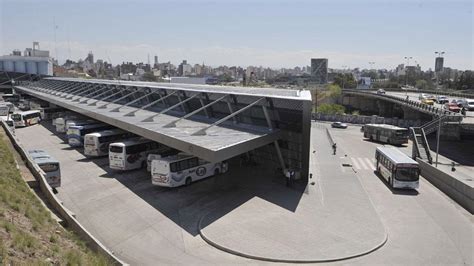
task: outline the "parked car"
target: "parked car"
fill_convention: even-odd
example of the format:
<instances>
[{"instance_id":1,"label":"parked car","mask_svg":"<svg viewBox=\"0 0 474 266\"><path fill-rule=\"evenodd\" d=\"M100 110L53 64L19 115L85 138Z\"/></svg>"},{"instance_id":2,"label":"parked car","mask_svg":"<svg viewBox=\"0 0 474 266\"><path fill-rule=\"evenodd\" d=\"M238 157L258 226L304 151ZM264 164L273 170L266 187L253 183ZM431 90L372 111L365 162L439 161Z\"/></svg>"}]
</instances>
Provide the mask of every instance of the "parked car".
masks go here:
<instances>
[{"instance_id":1,"label":"parked car","mask_svg":"<svg viewBox=\"0 0 474 266\"><path fill-rule=\"evenodd\" d=\"M378 89L376 93L382 95L386 94L386 91L382 89Z\"/></svg>"},{"instance_id":2,"label":"parked car","mask_svg":"<svg viewBox=\"0 0 474 266\"><path fill-rule=\"evenodd\" d=\"M434 105L434 103L432 99L427 98L423 98L422 100L421 98L421 103L429 105Z\"/></svg>"},{"instance_id":3,"label":"parked car","mask_svg":"<svg viewBox=\"0 0 474 266\"><path fill-rule=\"evenodd\" d=\"M331 125L332 128L342 128L344 129L348 127L347 124L340 122L333 122Z\"/></svg>"},{"instance_id":4,"label":"parked car","mask_svg":"<svg viewBox=\"0 0 474 266\"><path fill-rule=\"evenodd\" d=\"M449 99L445 96L437 96L436 99L436 103L440 104L444 104L449 102Z\"/></svg>"},{"instance_id":5,"label":"parked car","mask_svg":"<svg viewBox=\"0 0 474 266\"><path fill-rule=\"evenodd\" d=\"M474 110L474 100L472 99L463 99L461 102L461 107L465 109L465 110L472 111Z\"/></svg>"},{"instance_id":6,"label":"parked car","mask_svg":"<svg viewBox=\"0 0 474 266\"><path fill-rule=\"evenodd\" d=\"M444 109L449 110L447 111L455 112L459 113L461 110L461 109L457 104L457 103L450 102L452 103L447 103L444 105Z\"/></svg>"}]
</instances>

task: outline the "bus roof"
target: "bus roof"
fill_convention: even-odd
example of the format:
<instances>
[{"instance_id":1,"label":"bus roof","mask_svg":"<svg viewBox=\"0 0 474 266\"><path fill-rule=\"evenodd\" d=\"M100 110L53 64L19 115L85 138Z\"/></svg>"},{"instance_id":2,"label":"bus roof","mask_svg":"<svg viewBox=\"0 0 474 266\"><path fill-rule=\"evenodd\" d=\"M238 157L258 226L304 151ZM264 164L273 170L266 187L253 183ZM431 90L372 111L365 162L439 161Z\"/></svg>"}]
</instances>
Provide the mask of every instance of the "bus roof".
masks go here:
<instances>
[{"instance_id":1,"label":"bus roof","mask_svg":"<svg viewBox=\"0 0 474 266\"><path fill-rule=\"evenodd\" d=\"M377 127L389 129L398 130L407 130L406 128L402 128L397 126L386 124L366 124L365 126L373 127Z\"/></svg>"},{"instance_id":2,"label":"bus roof","mask_svg":"<svg viewBox=\"0 0 474 266\"><path fill-rule=\"evenodd\" d=\"M105 127L109 125L102 123L94 123L92 124L82 124L70 126L69 128L74 129L83 129L96 128ZM112 127L111 125L110 127Z\"/></svg>"},{"instance_id":3,"label":"bus roof","mask_svg":"<svg viewBox=\"0 0 474 266\"><path fill-rule=\"evenodd\" d=\"M197 157L183 152L177 154L168 156L167 157L163 157L159 159L160 161L172 163L171 162L177 161L188 158Z\"/></svg>"},{"instance_id":4,"label":"bus roof","mask_svg":"<svg viewBox=\"0 0 474 266\"><path fill-rule=\"evenodd\" d=\"M38 158L33 158L34 161L39 165L49 163L59 163L59 161L52 157L36 157Z\"/></svg>"},{"instance_id":5,"label":"bus roof","mask_svg":"<svg viewBox=\"0 0 474 266\"><path fill-rule=\"evenodd\" d=\"M131 138L133 139L128 139L123 141L111 143L110 145L113 146L119 146L123 147L126 146L130 146L136 144L151 142L155 142L153 141L148 139L140 138Z\"/></svg>"},{"instance_id":6,"label":"bus roof","mask_svg":"<svg viewBox=\"0 0 474 266\"><path fill-rule=\"evenodd\" d=\"M36 149L34 150L28 150L28 152L34 161L39 164L44 163L59 163L55 158L48 154L45 150L40 149Z\"/></svg>"},{"instance_id":7,"label":"bus roof","mask_svg":"<svg viewBox=\"0 0 474 266\"><path fill-rule=\"evenodd\" d=\"M397 149L392 147L384 147L380 146L382 147L377 147L377 151L384 154L386 157L394 163L399 164L397 163L408 164L418 164L418 163L408 156Z\"/></svg>"},{"instance_id":8,"label":"bus roof","mask_svg":"<svg viewBox=\"0 0 474 266\"><path fill-rule=\"evenodd\" d=\"M97 136L95 137L108 136L113 135L126 133L127 132L121 129L110 129L108 130L104 130L96 132L85 134L88 136Z\"/></svg>"},{"instance_id":9,"label":"bus roof","mask_svg":"<svg viewBox=\"0 0 474 266\"><path fill-rule=\"evenodd\" d=\"M40 110L31 110L27 111L16 113L17 114L25 115L37 113L40 113Z\"/></svg>"}]
</instances>

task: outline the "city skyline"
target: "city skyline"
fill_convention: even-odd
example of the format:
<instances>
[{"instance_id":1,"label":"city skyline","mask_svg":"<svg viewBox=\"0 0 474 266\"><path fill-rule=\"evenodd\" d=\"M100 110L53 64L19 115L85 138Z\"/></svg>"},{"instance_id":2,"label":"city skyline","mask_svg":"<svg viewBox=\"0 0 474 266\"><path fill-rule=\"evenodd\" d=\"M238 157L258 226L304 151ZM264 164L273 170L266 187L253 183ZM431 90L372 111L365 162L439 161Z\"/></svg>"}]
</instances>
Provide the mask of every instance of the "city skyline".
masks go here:
<instances>
[{"instance_id":1,"label":"city skyline","mask_svg":"<svg viewBox=\"0 0 474 266\"><path fill-rule=\"evenodd\" d=\"M88 51L93 51L97 59L102 59L116 65L127 61L147 63L149 55L153 64L153 57L157 54L159 62L179 63L184 59L193 64L219 65L258 66L277 68L290 68L310 65L310 58L322 57L329 59L329 68L341 69L343 65L350 67L394 69L398 64L406 64L405 56L411 56L410 65L417 63L424 69L434 69L434 51L445 51L445 66L460 69L472 69L472 11L472 4L466 0L447 4L433 1L421 1L413 4L407 1L366 1L355 4L345 1L330 2L322 1L315 3L307 1L298 1L294 4L282 1L276 2L260 1L253 3L249 1L227 3L203 1L190 1L178 5L168 2L155 3L143 1L133 4L122 2L103 1L99 3L85 1L78 5L74 1L37 3L29 1L22 1L20 12L9 12L18 9L18 2L2 0L1 4L1 54L9 54L14 49L23 49L30 46L33 41L39 41L42 49L50 50L52 55L62 63L67 59L84 59ZM135 17L131 22L127 17Z\"/></svg>"}]
</instances>

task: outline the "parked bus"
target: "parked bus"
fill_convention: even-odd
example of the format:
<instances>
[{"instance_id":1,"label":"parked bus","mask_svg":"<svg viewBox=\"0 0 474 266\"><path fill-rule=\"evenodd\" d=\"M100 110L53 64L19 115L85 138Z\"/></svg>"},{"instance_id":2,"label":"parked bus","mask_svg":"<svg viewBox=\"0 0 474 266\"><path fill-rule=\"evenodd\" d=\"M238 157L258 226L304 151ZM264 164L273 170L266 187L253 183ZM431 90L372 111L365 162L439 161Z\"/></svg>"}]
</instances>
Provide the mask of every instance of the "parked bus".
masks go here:
<instances>
[{"instance_id":1,"label":"parked bus","mask_svg":"<svg viewBox=\"0 0 474 266\"><path fill-rule=\"evenodd\" d=\"M81 125L98 123L97 121L88 119L90 120L88 120L83 118L59 118L55 120L56 131L59 133L66 133L68 129L70 126Z\"/></svg>"},{"instance_id":2,"label":"parked bus","mask_svg":"<svg viewBox=\"0 0 474 266\"><path fill-rule=\"evenodd\" d=\"M53 120L52 124L56 127L56 131L59 133L64 133L66 132L65 127L66 129L66 124L67 120L70 120L79 119L79 117L75 115L71 114L66 114L68 115L61 116Z\"/></svg>"},{"instance_id":3,"label":"parked bus","mask_svg":"<svg viewBox=\"0 0 474 266\"><path fill-rule=\"evenodd\" d=\"M46 151L42 150L30 150L28 152L31 157L36 164L44 171L46 180L51 187L54 188L60 187L61 183L61 179L60 164L56 159L49 155Z\"/></svg>"},{"instance_id":4,"label":"parked bus","mask_svg":"<svg viewBox=\"0 0 474 266\"><path fill-rule=\"evenodd\" d=\"M127 140L120 142L111 143L109 146L109 164L110 168L120 170L129 170L142 168L146 168L146 162L148 154L158 152L162 145L153 141L145 139L140 138L138 139L133 139Z\"/></svg>"},{"instance_id":5,"label":"parked bus","mask_svg":"<svg viewBox=\"0 0 474 266\"><path fill-rule=\"evenodd\" d=\"M223 162L211 163L194 156L182 153L176 155L170 156L152 161L151 173L152 177L152 184L155 185L169 187L173 187L192 184L192 182L214 175L227 172L228 168L228 162Z\"/></svg>"},{"instance_id":6,"label":"parked bus","mask_svg":"<svg viewBox=\"0 0 474 266\"><path fill-rule=\"evenodd\" d=\"M160 159L164 157L165 157L178 154L179 152L178 150L165 146L163 146L163 150L162 148L159 152L149 154L147 158L147 171L150 172L151 170L151 165L153 160Z\"/></svg>"},{"instance_id":7,"label":"parked bus","mask_svg":"<svg viewBox=\"0 0 474 266\"><path fill-rule=\"evenodd\" d=\"M130 138L137 137L135 134L119 129L113 129L97 132L89 133L84 136L84 154L87 156L104 156L108 155L109 149L109 145L115 142L125 140Z\"/></svg>"},{"instance_id":8,"label":"parked bus","mask_svg":"<svg viewBox=\"0 0 474 266\"><path fill-rule=\"evenodd\" d=\"M376 171L394 188L402 188L417 189L419 186L419 179L420 169L418 163L397 149L392 147L377 147L375 155L376 161Z\"/></svg>"},{"instance_id":9,"label":"parked bus","mask_svg":"<svg viewBox=\"0 0 474 266\"><path fill-rule=\"evenodd\" d=\"M70 126L67 131L67 135L68 143L71 147L79 147L79 146L83 147L84 145L84 137L86 134L95 132L109 129L113 129L113 126L106 124L101 123L98 123L94 124L90 124L80 125Z\"/></svg>"},{"instance_id":10,"label":"parked bus","mask_svg":"<svg viewBox=\"0 0 474 266\"><path fill-rule=\"evenodd\" d=\"M3 101L8 101L14 103L19 101L20 99L20 95L18 94L2 94L1 97L5 100Z\"/></svg>"},{"instance_id":11,"label":"parked bus","mask_svg":"<svg viewBox=\"0 0 474 266\"><path fill-rule=\"evenodd\" d=\"M12 114L11 117L13 121L15 127L23 127L36 124L40 122L41 120L40 111L38 110L30 110L32 111L28 111L17 113Z\"/></svg>"},{"instance_id":12,"label":"parked bus","mask_svg":"<svg viewBox=\"0 0 474 266\"><path fill-rule=\"evenodd\" d=\"M8 102L0 102L0 116L8 116L9 113L13 113L15 109L14 105L12 103Z\"/></svg>"},{"instance_id":13,"label":"parked bus","mask_svg":"<svg viewBox=\"0 0 474 266\"><path fill-rule=\"evenodd\" d=\"M64 108L58 107L46 107L48 108L44 108L40 109L41 116L42 120L51 120L56 118L63 114L63 113L65 110Z\"/></svg>"},{"instance_id":14,"label":"parked bus","mask_svg":"<svg viewBox=\"0 0 474 266\"><path fill-rule=\"evenodd\" d=\"M403 144L408 143L409 134L408 133L408 129L386 124L367 124L362 127L361 131L364 133L364 137L370 139L371 141L375 141L384 142L390 144L399 145Z\"/></svg>"}]
</instances>

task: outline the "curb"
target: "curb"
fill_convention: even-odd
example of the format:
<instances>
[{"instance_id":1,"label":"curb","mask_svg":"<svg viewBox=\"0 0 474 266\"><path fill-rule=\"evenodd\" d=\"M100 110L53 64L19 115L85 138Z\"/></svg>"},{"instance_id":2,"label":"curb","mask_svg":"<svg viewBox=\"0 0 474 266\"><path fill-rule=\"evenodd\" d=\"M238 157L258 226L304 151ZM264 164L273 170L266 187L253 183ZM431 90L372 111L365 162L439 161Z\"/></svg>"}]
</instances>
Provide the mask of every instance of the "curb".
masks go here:
<instances>
[{"instance_id":1,"label":"curb","mask_svg":"<svg viewBox=\"0 0 474 266\"><path fill-rule=\"evenodd\" d=\"M218 249L231 254L250 259L270 262L287 263L296 263L300 264L309 263L319 263L334 262L346 260L363 256L371 253L377 250L383 246L388 240L388 236L385 230L385 236L383 240L378 244L374 247L368 250L361 253L356 254L338 258L320 259L309 260L287 259L281 259L265 257L257 256L248 254L226 247L215 242L206 237L202 230L202 221L212 212L210 212L205 215L201 216L198 223L198 228L199 234L204 241L210 245Z\"/></svg>"},{"instance_id":2,"label":"curb","mask_svg":"<svg viewBox=\"0 0 474 266\"><path fill-rule=\"evenodd\" d=\"M114 265L128 265L115 256L112 251L109 250L98 240L79 223L75 217L75 214L61 204L63 204L54 194L52 189L47 182L40 168L34 163L31 160L27 153L19 142L14 136L9 126L1 119L1 124L5 131L13 146L17 151L25 162L26 165L33 175L38 181L40 189L50 204L66 223L68 227L87 243L91 249L104 255L112 261Z\"/></svg>"}]
</instances>

